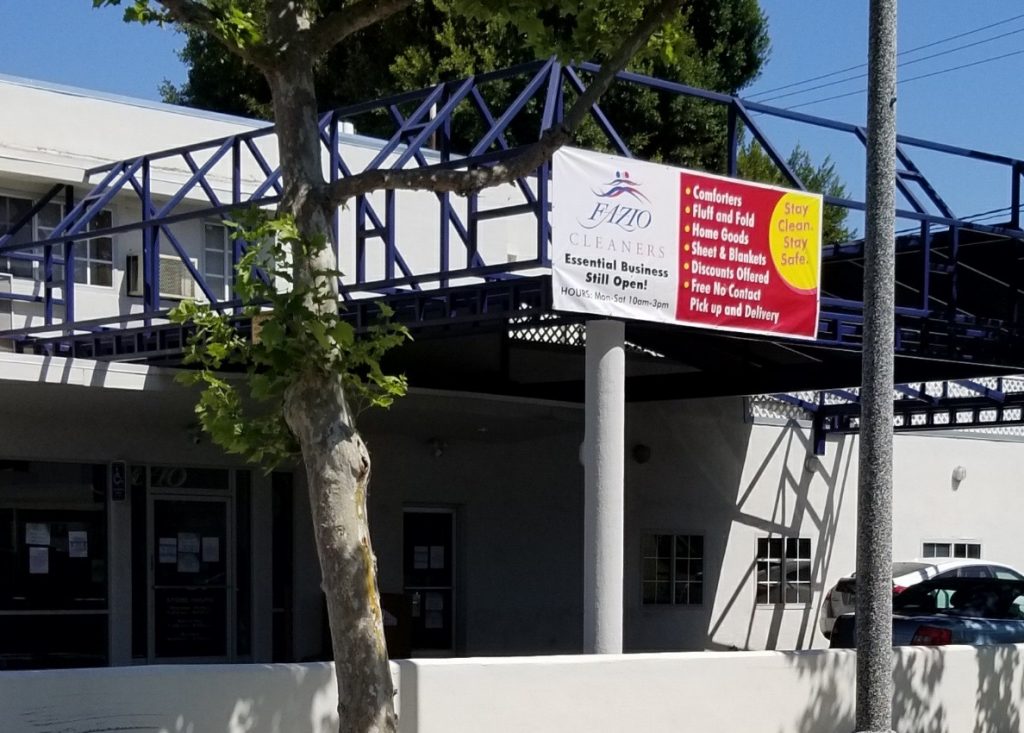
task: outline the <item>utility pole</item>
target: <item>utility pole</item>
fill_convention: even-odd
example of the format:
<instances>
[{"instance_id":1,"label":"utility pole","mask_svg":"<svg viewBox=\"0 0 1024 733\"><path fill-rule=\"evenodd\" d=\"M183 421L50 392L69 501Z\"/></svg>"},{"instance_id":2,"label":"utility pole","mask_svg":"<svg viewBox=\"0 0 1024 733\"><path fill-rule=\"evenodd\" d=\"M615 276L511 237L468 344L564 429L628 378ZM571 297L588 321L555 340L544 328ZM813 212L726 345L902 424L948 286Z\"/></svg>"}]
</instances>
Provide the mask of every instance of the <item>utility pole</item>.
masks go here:
<instances>
[{"instance_id":1,"label":"utility pole","mask_svg":"<svg viewBox=\"0 0 1024 733\"><path fill-rule=\"evenodd\" d=\"M892 457L893 435L895 235L896 86L896 0L870 0L869 31L864 308L856 572L857 583L856 606L857 653L856 696L856 731L860 733L889 733L892 729L893 671L892 638Z\"/></svg>"}]
</instances>

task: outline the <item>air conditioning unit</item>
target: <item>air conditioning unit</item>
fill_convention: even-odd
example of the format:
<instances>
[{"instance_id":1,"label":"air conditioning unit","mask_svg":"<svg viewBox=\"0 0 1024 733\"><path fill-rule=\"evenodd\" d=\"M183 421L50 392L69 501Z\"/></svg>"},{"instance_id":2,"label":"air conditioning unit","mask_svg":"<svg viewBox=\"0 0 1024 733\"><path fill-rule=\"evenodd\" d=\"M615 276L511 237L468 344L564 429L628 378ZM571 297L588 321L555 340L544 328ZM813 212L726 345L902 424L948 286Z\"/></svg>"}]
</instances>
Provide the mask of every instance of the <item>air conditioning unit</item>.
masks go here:
<instances>
[{"instance_id":1,"label":"air conditioning unit","mask_svg":"<svg viewBox=\"0 0 1024 733\"><path fill-rule=\"evenodd\" d=\"M179 300L195 298L196 283L183 261L176 255L160 254L159 259L159 295L160 299ZM144 293L143 257L138 254L128 254L126 260L127 295L141 297ZM198 268L197 260L191 259L192 266Z\"/></svg>"}]
</instances>

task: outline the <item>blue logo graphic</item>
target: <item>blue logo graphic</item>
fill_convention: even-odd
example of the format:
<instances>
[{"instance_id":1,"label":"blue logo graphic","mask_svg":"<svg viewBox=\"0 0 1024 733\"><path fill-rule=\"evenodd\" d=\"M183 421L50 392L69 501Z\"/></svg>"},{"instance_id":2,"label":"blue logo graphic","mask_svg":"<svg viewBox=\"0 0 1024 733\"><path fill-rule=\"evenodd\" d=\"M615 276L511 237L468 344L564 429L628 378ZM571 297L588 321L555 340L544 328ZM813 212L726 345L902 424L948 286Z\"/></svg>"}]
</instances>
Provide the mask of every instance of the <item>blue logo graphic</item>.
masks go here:
<instances>
[{"instance_id":1,"label":"blue logo graphic","mask_svg":"<svg viewBox=\"0 0 1024 733\"><path fill-rule=\"evenodd\" d=\"M638 188L640 184L630 179L628 171L616 171L614 179L604 184L605 191L591 189L593 193L600 198L616 198L624 194L628 194L639 201L650 201Z\"/></svg>"}]
</instances>

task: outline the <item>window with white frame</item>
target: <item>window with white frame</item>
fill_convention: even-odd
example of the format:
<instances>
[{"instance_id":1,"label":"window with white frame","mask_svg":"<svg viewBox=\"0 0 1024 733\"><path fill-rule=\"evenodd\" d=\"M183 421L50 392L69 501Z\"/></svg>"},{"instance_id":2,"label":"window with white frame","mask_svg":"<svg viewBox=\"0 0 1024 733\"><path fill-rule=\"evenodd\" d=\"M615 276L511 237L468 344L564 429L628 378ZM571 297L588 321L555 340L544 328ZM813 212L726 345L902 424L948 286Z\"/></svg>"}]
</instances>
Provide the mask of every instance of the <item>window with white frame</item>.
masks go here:
<instances>
[{"instance_id":1,"label":"window with white frame","mask_svg":"<svg viewBox=\"0 0 1024 733\"><path fill-rule=\"evenodd\" d=\"M757 539L756 556L756 604L808 603L811 601L811 542L809 538L791 537L763 537Z\"/></svg>"},{"instance_id":2,"label":"window with white frame","mask_svg":"<svg viewBox=\"0 0 1024 733\"><path fill-rule=\"evenodd\" d=\"M925 541L923 545L922 558L958 558L981 559L981 543L974 541L957 541L953 542L943 541Z\"/></svg>"},{"instance_id":3,"label":"window with white frame","mask_svg":"<svg viewBox=\"0 0 1024 733\"><path fill-rule=\"evenodd\" d=\"M703 536L687 534L645 534L642 539L642 604L647 605L700 605L703 601L703 565L704 559Z\"/></svg>"},{"instance_id":4,"label":"window with white frame","mask_svg":"<svg viewBox=\"0 0 1024 733\"><path fill-rule=\"evenodd\" d=\"M226 228L221 222L204 222L204 245L203 276L213 294L219 298L230 299L230 287L233 279L232 262L232 255L233 245Z\"/></svg>"},{"instance_id":5,"label":"window with white frame","mask_svg":"<svg viewBox=\"0 0 1024 733\"><path fill-rule=\"evenodd\" d=\"M113 239L108 236L80 240L75 247L74 281L78 283L111 287L113 280ZM49 238L56 226L64 216L63 204L52 202L42 207L28 224L17 233L9 244L30 242ZM26 214L33 204L31 199L9 196L0 196L0 235L5 233ZM11 273L17 277L30 278L41 281L45 276L43 262L9 257L0 258L0 271ZM110 210L103 210L90 223L88 229L92 231L112 227L112 216ZM63 267L55 264L52 272L54 281L64 280ZM44 248L34 247L18 252L42 257ZM57 251L63 252L63 247L56 247Z\"/></svg>"}]
</instances>

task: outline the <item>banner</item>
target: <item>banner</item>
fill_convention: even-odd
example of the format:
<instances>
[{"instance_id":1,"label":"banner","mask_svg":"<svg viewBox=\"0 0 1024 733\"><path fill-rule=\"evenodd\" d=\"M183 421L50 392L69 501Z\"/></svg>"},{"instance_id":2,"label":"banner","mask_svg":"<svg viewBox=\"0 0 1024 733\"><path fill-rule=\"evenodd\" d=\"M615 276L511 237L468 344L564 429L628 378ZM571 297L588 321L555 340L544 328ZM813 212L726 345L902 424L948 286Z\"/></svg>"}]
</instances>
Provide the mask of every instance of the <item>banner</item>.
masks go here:
<instances>
[{"instance_id":1,"label":"banner","mask_svg":"<svg viewBox=\"0 0 1024 733\"><path fill-rule=\"evenodd\" d=\"M769 333L807 339L816 338L819 308L822 196L576 149L560 149L554 155L552 194L552 269L555 309L631 319L754 333Z\"/></svg>"}]
</instances>

